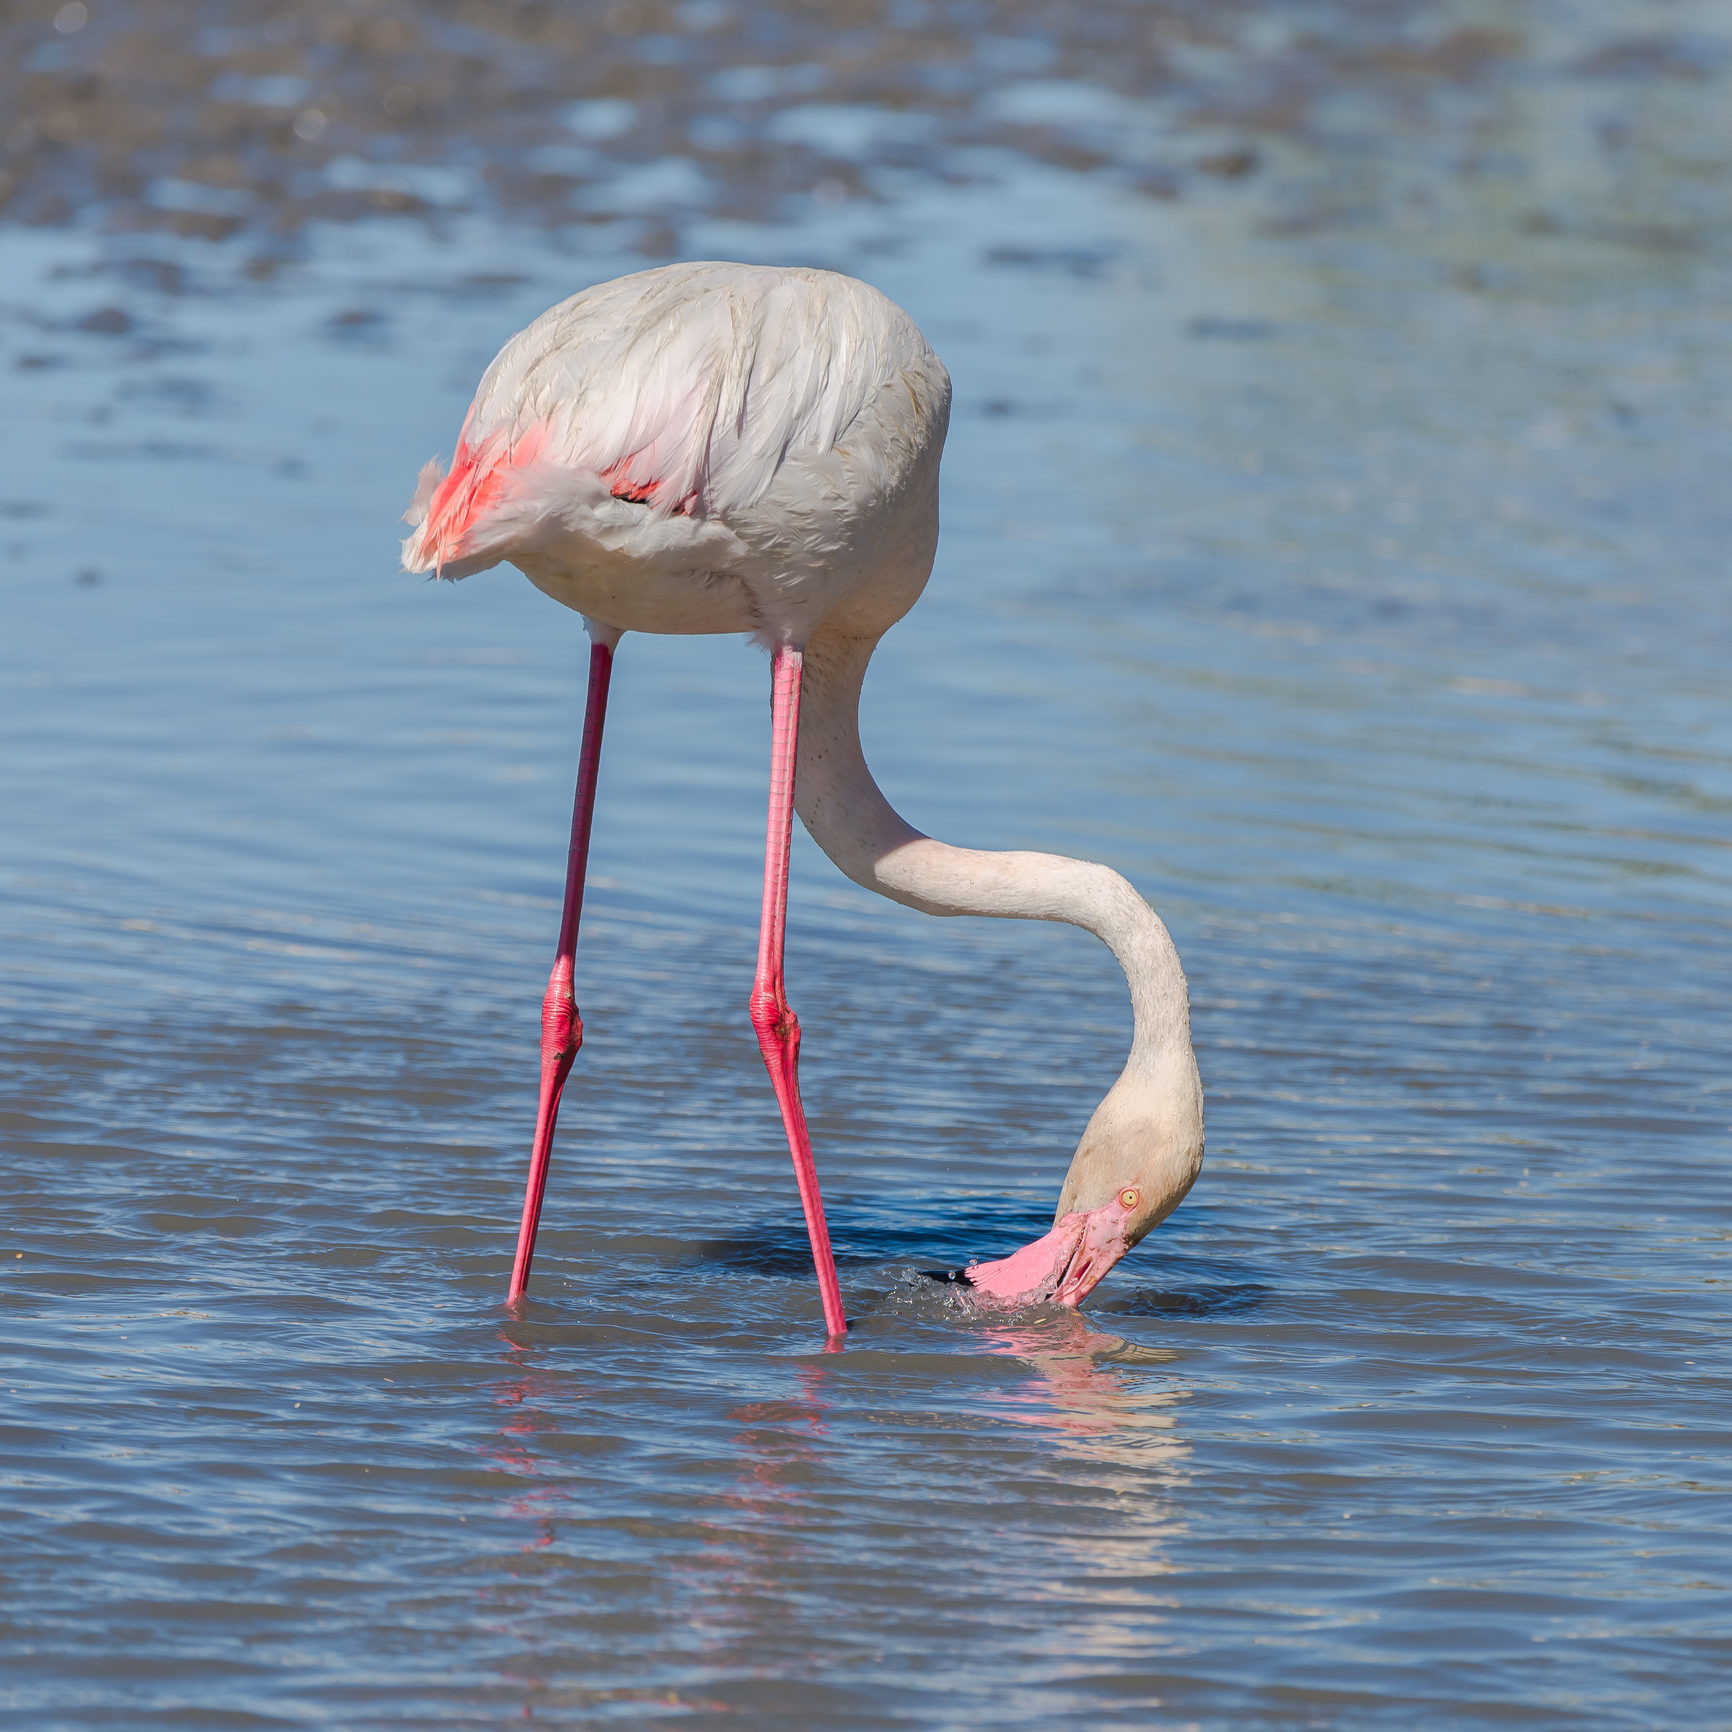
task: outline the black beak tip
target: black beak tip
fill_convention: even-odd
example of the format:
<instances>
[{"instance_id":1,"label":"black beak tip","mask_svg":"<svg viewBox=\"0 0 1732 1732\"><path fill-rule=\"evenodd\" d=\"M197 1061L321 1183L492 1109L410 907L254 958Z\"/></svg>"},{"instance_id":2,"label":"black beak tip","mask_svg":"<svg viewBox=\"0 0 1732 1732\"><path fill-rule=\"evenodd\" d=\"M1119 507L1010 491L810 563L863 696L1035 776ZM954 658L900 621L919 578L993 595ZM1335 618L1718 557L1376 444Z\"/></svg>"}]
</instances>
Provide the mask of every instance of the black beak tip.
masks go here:
<instances>
[{"instance_id":1,"label":"black beak tip","mask_svg":"<svg viewBox=\"0 0 1732 1732\"><path fill-rule=\"evenodd\" d=\"M960 1284L971 1287L974 1283L966 1270L958 1269L956 1270L922 1270L917 1272L923 1277L941 1283Z\"/></svg>"}]
</instances>

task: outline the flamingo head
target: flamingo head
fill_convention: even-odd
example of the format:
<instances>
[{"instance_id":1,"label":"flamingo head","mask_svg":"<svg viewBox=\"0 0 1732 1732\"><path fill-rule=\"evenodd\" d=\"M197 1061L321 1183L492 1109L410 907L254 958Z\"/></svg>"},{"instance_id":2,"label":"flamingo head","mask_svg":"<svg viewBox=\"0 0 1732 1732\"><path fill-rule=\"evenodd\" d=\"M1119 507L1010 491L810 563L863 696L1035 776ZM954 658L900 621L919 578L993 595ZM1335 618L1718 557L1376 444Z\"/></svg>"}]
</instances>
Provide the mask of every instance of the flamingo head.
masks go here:
<instances>
[{"instance_id":1,"label":"flamingo head","mask_svg":"<svg viewBox=\"0 0 1732 1732\"><path fill-rule=\"evenodd\" d=\"M1147 1079L1127 1071L1096 1111L1071 1163L1051 1231L1005 1258L975 1263L937 1278L960 1282L982 1297L1013 1307L1052 1302L1073 1309L1084 1301L1106 1274L1180 1203L1196 1178L1203 1160L1202 1090L1188 1042L1178 1062Z\"/></svg>"}]
</instances>

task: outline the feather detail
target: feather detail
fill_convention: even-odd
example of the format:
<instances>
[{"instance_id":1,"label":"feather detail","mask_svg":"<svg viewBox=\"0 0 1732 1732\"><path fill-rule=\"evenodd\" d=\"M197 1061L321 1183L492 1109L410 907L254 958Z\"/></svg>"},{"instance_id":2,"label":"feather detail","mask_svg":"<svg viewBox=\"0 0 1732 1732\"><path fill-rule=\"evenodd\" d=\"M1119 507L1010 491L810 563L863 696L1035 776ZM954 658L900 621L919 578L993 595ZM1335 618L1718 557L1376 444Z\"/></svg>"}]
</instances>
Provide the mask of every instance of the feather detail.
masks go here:
<instances>
[{"instance_id":1,"label":"feather detail","mask_svg":"<svg viewBox=\"0 0 1732 1732\"><path fill-rule=\"evenodd\" d=\"M408 507L400 519L414 527L420 527L426 520L430 503L445 473L444 465L436 455L426 463L419 472L415 491Z\"/></svg>"}]
</instances>

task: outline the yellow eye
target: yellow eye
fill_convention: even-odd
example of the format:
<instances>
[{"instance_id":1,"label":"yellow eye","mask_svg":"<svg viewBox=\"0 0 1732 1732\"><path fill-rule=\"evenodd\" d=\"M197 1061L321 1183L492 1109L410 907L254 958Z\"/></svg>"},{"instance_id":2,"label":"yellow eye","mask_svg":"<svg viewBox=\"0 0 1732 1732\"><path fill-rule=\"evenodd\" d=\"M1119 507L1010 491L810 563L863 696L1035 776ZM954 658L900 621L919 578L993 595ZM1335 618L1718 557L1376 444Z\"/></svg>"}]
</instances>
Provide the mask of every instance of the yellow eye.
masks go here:
<instances>
[{"instance_id":1,"label":"yellow eye","mask_svg":"<svg viewBox=\"0 0 1732 1732\"><path fill-rule=\"evenodd\" d=\"M1121 1206L1127 1210L1132 1210L1137 1206L1139 1199L1139 1194L1135 1188L1126 1188L1118 1195Z\"/></svg>"}]
</instances>

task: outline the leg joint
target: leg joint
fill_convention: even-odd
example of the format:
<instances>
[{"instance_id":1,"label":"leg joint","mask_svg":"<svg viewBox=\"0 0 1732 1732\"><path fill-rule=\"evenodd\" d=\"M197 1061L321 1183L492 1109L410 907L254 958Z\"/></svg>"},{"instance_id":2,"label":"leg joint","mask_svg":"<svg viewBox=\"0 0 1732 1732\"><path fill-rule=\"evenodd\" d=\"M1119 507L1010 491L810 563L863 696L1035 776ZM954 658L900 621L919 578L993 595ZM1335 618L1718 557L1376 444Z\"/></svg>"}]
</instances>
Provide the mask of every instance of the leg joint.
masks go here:
<instances>
[{"instance_id":1,"label":"leg joint","mask_svg":"<svg viewBox=\"0 0 1732 1732\"><path fill-rule=\"evenodd\" d=\"M544 999L542 1013L542 1049L544 1054L557 1058L576 1053L582 1043L582 1022L568 982L556 979L550 984Z\"/></svg>"},{"instance_id":2,"label":"leg joint","mask_svg":"<svg viewBox=\"0 0 1732 1732\"><path fill-rule=\"evenodd\" d=\"M754 987L749 1000L749 1017L761 1042L774 1041L781 1043L797 1039L799 1031L798 1019L786 1000L768 986Z\"/></svg>"}]
</instances>

